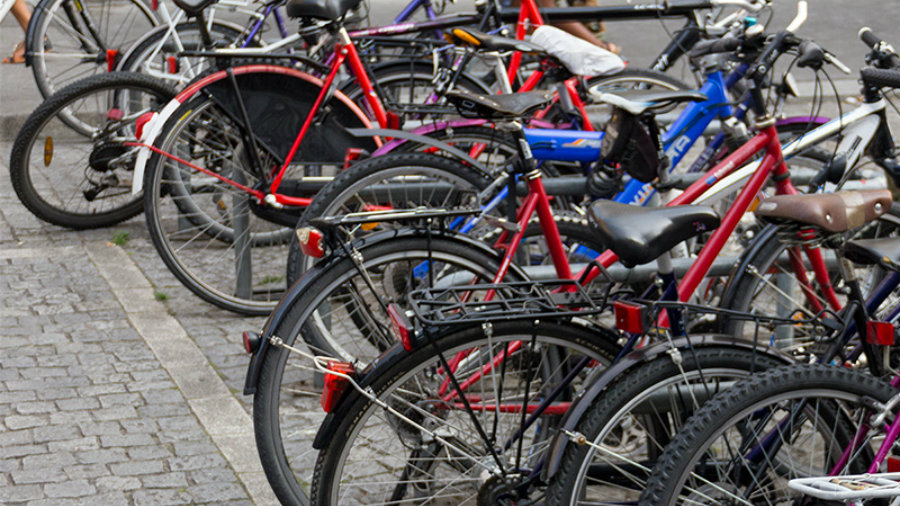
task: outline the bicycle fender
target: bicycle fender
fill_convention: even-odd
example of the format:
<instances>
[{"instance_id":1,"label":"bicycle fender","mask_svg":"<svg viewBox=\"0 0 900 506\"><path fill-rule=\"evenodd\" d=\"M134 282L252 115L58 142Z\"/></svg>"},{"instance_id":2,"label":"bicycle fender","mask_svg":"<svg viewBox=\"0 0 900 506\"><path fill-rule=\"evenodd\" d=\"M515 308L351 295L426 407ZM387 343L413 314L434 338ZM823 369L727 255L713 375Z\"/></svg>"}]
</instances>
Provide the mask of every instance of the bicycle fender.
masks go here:
<instances>
[{"instance_id":1,"label":"bicycle fender","mask_svg":"<svg viewBox=\"0 0 900 506\"><path fill-rule=\"evenodd\" d=\"M359 128L357 129L348 129L347 132L356 137L391 137L395 139L403 139L406 141L414 141L431 146L451 154L460 160L470 165L474 168L486 174L491 173L486 167L459 149L436 139L415 133L398 130L375 128L364 129Z\"/></svg>"},{"instance_id":2,"label":"bicycle fender","mask_svg":"<svg viewBox=\"0 0 900 506\"><path fill-rule=\"evenodd\" d=\"M275 331L301 297L306 293L318 274L347 256L344 251L332 253L326 260L316 264L292 285L268 318L261 333L261 346L251 357L247 372L243 393L250 396L256 392L261 365L271 346L271 340L275 335ZM353 241L353 247L365 256L365 249L390 240L413 237L426 237L426 231L410 228L383 231ZM478 249L489 255L500 256L497 252L484 243L463 234L445 231L446 232L432 232L432 237L439 237L443 240L452 240L461 242L468 248ZM511 265L510 270L523 279L527 278L519 266ZM299 321L305 321L310 314L302 314Z\"/></svg>"},{"instance_id":3,"label":"bicycle fender","mask_svg":"<svg viewBox=\"0 0 900 506\"><path fill-rule=\"evenodd\" d=\"M562 458L569 441L566 431L573 431L596 398L603 393L610 384L627 371L667 353L673 347L667 342L660 342L643 349L634 351L604 371L581 392L563 417L558 430L552 441L545 459L544 478L549 479L559 470ZM753 350L765 355L781 360L790 365L794 361L787 355L775 349L764 345L722 334L709 334L672 340L677 349L684 349L690 346L694 348L727 347L736 347Z\"/></svg>"},{"instance_id":4,"label":"bicycle fender","mask_svg":"<svg viewBox=\"0 0 900 506\"><path fill-rule=\"evenodd\" d=\"M154 146L163 128L179 107L207 87L214 86L228 77L227 70L221 70L199 78L190 84L145 125L138 156L136 161L131 193L136 194L142 190L145 167L152 153L148 146ZM275 78L284 76L297 79L296 92L298 96L307 96L308 92L317 95L324 84L322 80L307 73L291 68L265 64L254 64L230 68L235 76L253 74ZM363 127L371 129L372 123L361 109L343 93L334 91L332 105L339 104L335 112L357 118ZM376 146L380 144L380 140L376 139Z\"/></svg>"},{"instance_id":5,"label":"bicycle fender","mask_svg":"<svg viewBox=\"0 0 900 506\"><path fill-rule=\"evenodd\" d=\"M433 133L437 131L446 130L463 127L478 126L488 124L488 120L478 119L462 119L443 122L430 123L419 127L411 131L412 134L425 135ZM382 145L379 149L372 153L373 157L385 154L408 142L409 138L395 138Z\"/></svg>"}]
</instances>

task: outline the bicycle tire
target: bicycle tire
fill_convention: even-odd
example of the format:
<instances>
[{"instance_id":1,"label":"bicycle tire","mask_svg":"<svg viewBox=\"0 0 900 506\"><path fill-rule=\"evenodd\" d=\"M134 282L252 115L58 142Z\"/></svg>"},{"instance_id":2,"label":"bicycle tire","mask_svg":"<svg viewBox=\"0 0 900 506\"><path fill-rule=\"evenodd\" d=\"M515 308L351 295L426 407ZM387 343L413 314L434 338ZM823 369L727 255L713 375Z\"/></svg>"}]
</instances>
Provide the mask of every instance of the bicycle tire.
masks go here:
<instances>
[{"instance_id":1,"label":"bicycle tire","mask_svg":"<svg viewBox=\"0 0 900 506\"><path fill-rule=\"evenodd\" d=\"M749 245L747 249L749 257L738 263L735 269L729 276L720 307L741 312L760 312L764 314L786 316L798 310L808 317L816 316L809 306L798 283L789 282L795 276L788 261L781 257L789 246L777 238L777 226L770 225L753 240L762 246ZM886 214L850 234L861 237L882 237L900 232L900 204L894 203ZM805 332L799 324L790 326L780 325L772 330L772 342L779 341L786 347L800 334L799 345L815 340L814 329ZM742 321L722 317L719 322L720 330L730 335L745 334ZM873 277L860 277L862 290L864 294L874 287L878 280L878 271L872 270ZM836 271L829 268L833 286L838 287L841 281ZM816 295L823 306L828 306L819 290Z\"/></svg>"},{"instance_id":2,"label":"bicycle tire","mask_svg":"<svg viewBox=\"0 0 900 506\"><path fill-rule=\"evenodd\" d=\"M573 431L584 436L590 445L568 444L559 465L559 470L549 481L547 495L551 504L568 505L613 498L624 501L636 500L646 484L647 473L635 467L633 463L648 466L656 460L683 422L697 409L694 400L701 404L709 400L702 395L714 394L734 380L781 365L786 362L754 350L736 347L701 347L680 350L684 361L678 365L667 353L633 369L618 377L591 403ZM699 381L714 388L709 392L700 392L696 399L681 392L685 381ZM667 399L658 398L660 390L668 394ZM593 446L601 446L611 453L597 451Z\"/></svg>"},{"instance_id":3,"label":"bicycle tire","mask_svg":"<svg viewBox=\"0 0 900 506\"><path fill-rule=\"evenodd\" d=\"M685 486L695 498L706 491L705 505L713 503L716 496L726 503L738 495L745 497L766 492L754 489L754 482L767 484L777 496L772 499L788 500L787 478L865 472L874 454L870 441L865 441L841 470L832 469L843 448L855 438L857 426L854 421L874 416L873 403L886 403L896 392L890 385L862 372L834 366L802 364L772 369L739 384L719 396L699 410L667 448L654 468L640 502L649 506L677 504L692 497L682 493ZM792 406L787 405L787 414L774 419L780 424L774 428L762 428L754 423L774 418L769 416L781 402L802 402L804 421L834 420L833 428L823 427L822 438L839 444L836 448L822 442L822 450L803 433L795 432ZM808 456L810 462L798 468L785 448L796 443L805 446L797 450L798 458ZM730 479L728 466L719 466L718 462L731 463L746 477L740 484ZM748 462L733 450L740 443L737 453L746 448L747 458L759 457L763 464ZM765 432L768 443L749 447L760 439L754 426ZM760 445L778 443L778 454ZM725 433L728 438L735 438L730 444L720 439ZM703 476L703 485L697 485L701 480L695 476ZM757 496L759 503L769 498ZM784 429L788 429L789 441L784 434ZM879 433L879 427L868 434ZM715 452L725 455L719 459Z\"/></svg>"},{"instance_id":4,"label":"bicycle tire","mask_svg":"<svg viewBox=\"0 0 900 506\"><path fill-rule=\"evenodd\" d=\"M516 444L510 444L512 434L520 429L522 402L537 403L540 396L559 386L570 365L582 356L596 360L601 367L614 357L617 347L609 339L587 338L583 329L555 324L540 324L539 329L531 322L521 322L516 325L494 323L493 334L487 336L480 326L440 336L430 345L421 346L384 368L376 368L360 383L382 401L402 410L407 417L422 426L436 428L444 439L428 442L422 430L390 412L382 418L378 406L365 397L358 398L336 416L338 427L318 456L311 496L315 504L343 504L361 499L378 503L400 501L415 504L435 504L427 492L432 491L449 504L502 504L501 498L513 496L520 500L523 489L512 489L527 478L527 472L536 466L556 417L548 415L540 427L522 431L528 440L520 450L525 459L520 461ZM443 397L430 371L439 370L442 364L436 357L435 345L446 356L453 357L456 352L467 350L467 356L494 357L513 342L535 344L531 351L514 352L507 356L499 373L493 367L467 387L473 403L487 404L486 411L479 411L477 423L458 409L428 408ZM379 455L379 469L369 468L369 476L354 476L365 471L364 455L373 451ZM508 401L510 411L489 408L503 401L496 384L503 380L503 394L521 397ZM503 464L511 468L508 473L501 473L486 449L493 446ZM540 386L522 387L517 377L541 382ZM460 383L469 371L462 368L456 371ZM502 483L512 475L520 475L520 482ZM478 425L490 441L479 441ZM567 388L570 400L577 387L569 384ZM482 370L477 362L470 367ZM415 482L417 473L423 479Z\"/></svg>"},{"instance_id":5,"label":"bicycle tire","mask_svg":"<svg viewBox=\"0 0 900 506\"><path fill-rule=\"evenodd\" d=\"M160 256L175 276L193 293L218 307L242 314L267 315L287 289L284 267L289 240L300 214L300 208L274 208L256 200L232 182L251 188L267 186L252 169L241 132L246 130L229 108L238 106L224 102L233 93L226 82L210 81L175 110L161 130L155 144L163 153L172 154L193 164L188 165L155 152L150 158L144 178L145 213L151 238ZM263 167L274 167L281 165L315 97L300 92L319 88L296 71L277 72L269 66L260 65L233 68L249 113L250 129L261 143L256 150ZM342 144L351 140L345 128L363 123L345 103L335 100L321 108L320 120L310 129L288 169L279 191L295 197L311 197L319 189L315 180L308 189L305 178L324 170L340 172L342 162L332 161L336 157L343 158ZM212 258L216 255L233 261L233 269L225 269ZM369 147L367 142L354 140L364 146Z\"/></svg>"},{"instance_id":6,"label":"bicycle tire","mask_svg":"<svg viewBox=\"0 0 900 506\"><path fill-rule=\"evenodd\" d=\"M72 229L84 229L110 226L139 214L142 209L142 196L131 196L131 179L134 157L122 161L101 163L98 157L118 159L135 149L122 146L123 140L134 140L134 129L132 123L147 104L148 110L161 107L175 95L174 89L148 76L132 73L110 73L92 77L73 83L44 101L26 120L14 141L10 161L10 177L16 194L29 211L44 221ZM79 122L93 133L90 137L83 137L60 123L59 114L63 109L79 113ZM117 109L128 119L126 123L109 119L107 111ZM60 152L73 147L76 153ZM135 112L125 106L142 107ZM147 102L141 99L137 94L146 94ZM41 144L40 153L33 152ZM122 126L109 130L113 124ZM72 190L65 191L68 183Z\"/></svg>"},{"instance_id":7,"label":"bicycle tire","mask_svg":"<svg viewBox=\"0 0 900 506\"><path fill-rule=\"evenodd\" d=\"M26 54L32 69L36 83L43 97L47 98L67 84L91 74L107 71L107 55L104 50L114 50L123 52L140 36L159 24L159 20L150 5L145 0L128 0L126 12L111 13L114 7L112 2L89 2L78 0L74 8L84 15L94 14L94 30L97 35L108 39L103 47L94 48L86 47L97 43L92 33L89 38L72 25L65 3L73 0L40 0L33 13L26 42ZM47 69L50 61L67 59L76 63L71 67L64 67L61 72ZM101 5L99 15L95 9L90 8L91 3ZM76 67L80 69L78 75L66 75Z\"/></svg>"},{"instance_id":8,"label":"bicycle tire","mask_svg":"<svg viewBox=\"0 0 900 506\"><path fill-rule=\"evenodd\" d=\"M401 113L404 106L423 106L434 90L434 68L432 63L414 60L406 62L393 62L372 67L370 77L375 86L383 105L387 110L391 110ZM486 85L476 78L466 73L462 73L455 84L457 88L477 94L492 94L491 89ZM354 79L340 87L344 93L371 116L371 112L367 103L363 96L363 92ZM423 115L420 120L427 122L427 115ZM444 101L439 99L438 104Z\"/></svg>"},{"instance_id":9,"label":"bicycle tire","mask_svg":"<svg viewBox=\"0 0 900 506\"><path fill-rule=\"evenodd\" d=\"M473 199L476 194L486 188L491 181L481 171L440 156L424 153L393 153L388 155L367 159L353 165L338 175L321 190L305 210L297 227L304 227L311 219L362 211L359 205L365 201L375 205L388 204L396 208L400 202L416 207L421 204L439 208L454 203L461 204ZM406 186L393 191L390 181L399 178L406 178L412 176L427 177L428 181L443 182L453 185L454 190L449 191L439 202L434 200L435 194L423 188L416 191ZM292 284L314 263L314 259L304 256L297 241L293 238L290 244L286 272L288 283ZM383 185L387 187L387 203L375 194L368 194L374 185Z\"/></svg>"},{"instance_id":10,"label":"bicycle tire","mask_svg":"<svg viewBox=\"0 0 900 506\"><path fill-rule=\"evenodd\" d=\"M350 299L341 292L360 284L361 277L350 258L343 257L336 262L307 273L303 293L287 307L278 321L268 324L275 326L273 332L288 344L297 346L301 339L313 353L364 363L372 361L384 348L379 332L387 331L374 326L361 326L346 314L358 308L357 300L366 300L366 296ZM307 492L300 483L310 484L314 458L301 465L312 438L302 439L295 444L287 434L297 434L298 439L305 437L290 414L279 414L300 398L290 394L290 385L308 384L308 380L294 364L292 355L274 347L265 356L261 367L253 411L254 427L260 457L270 483L279 498L286 504L302 503ZM386 300L406 304L401 298L405 293L383 284L383 279L395 279L391 276L377 277L374 272L388 273L390 268L402 268L409 259L417 263L431 254L435 271L442 270L442 265L450 265L459 270L466 270L489 280L499 264L499 259L467 244L435 236L430 239L419 236L381 242L360 251L376 284L382 284ZM317 418L325 414L316 412L310 415L314 419L304 430L317 426ZM374 310L379 312L375 319L386 321L377 305ZM522 280L513 272L508 276L512 280ZM296 451L289 449L295 446L302 447Z\"/></svg>"},{"instance_id":11,"label":"bicycle tire","mask_svg":"<svg viewBox=\"0 0 900 506\"><path fill-rule=\"evenodd\" d=\"M163 79L172 81L175 85L181 85L206 73L209 67L205 63L206 57L178 57L178 71L174 73L168 71L165 56L176 56L179 51L176 47L168 47L167 44L172 45L169 26L162 26L154 29L133 44L117 65L117 70L144 73ZM238 26L216 20L207 28L214 42L230 44L243 35L243 30ZM202 49L201 36L195 22L184 22L176 25L174 29L182 46L196 45L198 50ZM158 59L155 63L150 60L153 55Z\"/></svg>"}]
</instances>

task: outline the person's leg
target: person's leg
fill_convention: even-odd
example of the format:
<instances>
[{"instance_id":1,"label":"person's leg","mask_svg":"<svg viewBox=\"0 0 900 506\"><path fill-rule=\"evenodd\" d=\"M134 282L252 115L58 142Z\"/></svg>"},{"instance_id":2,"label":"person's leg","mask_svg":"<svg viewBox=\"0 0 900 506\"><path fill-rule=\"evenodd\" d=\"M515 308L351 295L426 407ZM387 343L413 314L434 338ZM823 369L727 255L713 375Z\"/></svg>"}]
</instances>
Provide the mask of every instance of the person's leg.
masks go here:
<instances>
[{"instance_id":1,"label":"person's leg","mask_svg":"<svg viewBox=\"0 0 900 506\"><path fill-rule=\"evenodd\" d=\"M25 1L26 0L16 0L13 5L10 11L16 19L25 33L31 17L31 13Z\"/></svg>"},{"instance_id":2,"label":"person's leg","mask_svg":"<svg viewBox=\"0 0 900 506\"><path fill-rule=\"evenodd\" d=\"M19 23L24 33L27 29L28 24L31 18L31 13L25 1L26 0L16 0L10 10L10 11ZM17 63L24 63L25 46L24 40L15 46L11 55L3 59L2 63L6 64Z\"/></svg>"},{"instance_id":3,"label":"person's leg","mask_svg":"<svg viewBox=\"0 0 900 506\"><path fill-rule=\"evenodd\" d=\"M580 22L576 21L567 21L554 23L553 25L569 33L585 40L605 49L609 50L615 53L619 53L621 48L614 44L601 40L595 36L593 32ZM539 4L543 7L556 7L556 0L539 0Z\"/></svg>"}]
</instances>

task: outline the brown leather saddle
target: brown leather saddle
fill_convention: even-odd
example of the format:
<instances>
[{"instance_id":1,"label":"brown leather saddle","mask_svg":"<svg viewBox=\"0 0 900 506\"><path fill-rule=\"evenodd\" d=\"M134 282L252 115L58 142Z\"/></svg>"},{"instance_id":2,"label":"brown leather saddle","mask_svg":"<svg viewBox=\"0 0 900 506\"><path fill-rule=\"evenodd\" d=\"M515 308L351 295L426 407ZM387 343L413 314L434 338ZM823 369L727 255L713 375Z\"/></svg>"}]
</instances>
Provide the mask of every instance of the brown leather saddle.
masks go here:
<instances>
[{"instance_id":1,"label":"brown leather saddle","mask_svg":"<svg viewBox=\"0 0 900 506\"><path fill-rule=\"evenodd\" d=\"M758 217L776 222L794 222L819 228L829 233L840 233L859 227L887 212L893 202L891 192L886 190L845 191L827 194L779 195L763 200L754 212Z\"/></svg>"}]
</instances>

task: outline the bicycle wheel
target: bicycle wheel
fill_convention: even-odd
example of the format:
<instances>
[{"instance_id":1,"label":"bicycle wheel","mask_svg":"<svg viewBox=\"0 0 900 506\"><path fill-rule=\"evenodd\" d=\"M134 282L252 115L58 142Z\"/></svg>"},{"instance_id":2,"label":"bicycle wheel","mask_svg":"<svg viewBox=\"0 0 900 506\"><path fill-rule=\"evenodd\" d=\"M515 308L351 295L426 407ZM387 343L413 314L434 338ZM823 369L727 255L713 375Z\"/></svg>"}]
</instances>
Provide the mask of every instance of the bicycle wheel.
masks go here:
<instances>
[{"instance_id":1,"label":"bicycle wheel","mask_svg":"<svg viewBox=\"0 0 900 506\"><path fill-rule=\"evenodd\" d=\"M654 468L641 499L641 504L657 506L700 502L704 504L787 504L802 498L787 488L787 481L794 478L865 472L874 457L875 437L883 434L879 426L868 432L869 436L851 447L858 428L874 418L878 411L874 406L888 401L896 392L890 385L864 373L840 367L817 365L796 365L773 369L739 384L701 408L667 448ZM848 452L846 462L838 466L845 448Z\"/></svg>"},{"instance_id":2,"label":"bicycle wheel","mask_svg":"<svg viewBox=\"0 0 900 506\"><path fill-rule=\"evenodd\" d=\"M116 70L139 72L169 81L174 85L180 85L199 76L210 67L208 59L203 57L190 57L177 55L182 51L198 51L203 49L201 36L196 23L187 22L176 25L174 35L168 26L157 27L135 42L120 60ZM243 32L238 26L215 21L208 28L214 43L228 46L241 38ZM176 58L176 70L168 67L171 56Z\"/></svg>"},{"instance_id":3,"label":"bicycle wheel","mask_svg":"<svg viewBox=\"0 0 900 506\"><path fill-rule=\"evenodd\" d=\"M129 73L109 73L88 78L72 84L49 98L30 115L15 139L10 160L10 175L14 190L24 205L40 219L64 227L79 229L109 226L137 215L141 210L141 196L131 195L131 188L136 148L124 146L125 142L135 140L134 122L142 113L158 109L176 94L164 83L144 75ZM61 121L59 113L64 110L71 113L83 130L90 133L86 136L72 130Z\"/></svg>"},{"instance_id":4,"label":"bicycle wheel","mask_svg":"<svg viewBox=\"0 0 900 506\"><path fill-rule=\"evenodd\" d=\"M549 483L547 495L552 504L567 505L636 502L649 477L649 469L691 414L712 396L751 374L784 364L784 361L744 348L703 347L680 351L684 361L678 365L667 353L620 376L593 400L573 430L586 438L587 444L568 444L559 466L559 470Z\"/></svg>"},{"instance_id":5,"label":"bicycle wheel","mask_svg":"<svg viewBox=\"0 0 900 506\"><path fill-rule=\"evenodd\" d=\"M386 241L360 250L365 274L356 267L350 258L342 257L335 263L317 267L306 275L303 294L287 308L284 317L275 323L274 334L295 347L302 340L313 353L359 362L360 366L371 361L397 341L390 332L390 323L379 301L406 306L405 295L414 289L427 286L428 277L413 272L428 261L436 283L489 282L499 265L498 258L468 244L436 236L430 239L420 236ZM273 348L265 356L254 402L254 428L261 459L268 478L278 497L287 504L301 503L308 492L315 460L310 444L316 428L324 415L319 409L317 400L303 395L310 390L311 375L300 357ZM512 272L510 280L522 280ZM366 276L373 281L371 285L366 283Z\"/></svg>"},{"instance_id":6,"label":"bicycle wheel","mask_svg":"<svg viewBox=\"0 0 900 506\"><path fill-rule=\"evenodd\" d=\"M383 368L377 368L361 380L379 401L392 409L384 409L364 396L340 411L336 431L318 455L311 496L315 504L382 504L386 503L435 504L505 504L540 497L544 488L534 480L557 417L547 413L537 423L524 427L525 412L535 408L555 390L561 394L552 403L564 409L581 384L566 382L574 363L593 359L600 368L613 358L617 348L610 339L588 339L582 328L526 322L516 324L494 324L493 334L486 335L480 326L441 336L433 346L424 345ZM463 388L445 387L449 360L461 358L452 374ZM500 361L500 367L486 365L494 358ZM372 465L377 454L377 466Z\"/></svg>"},{"instance_id":7,"label":"bicycle wheel","mask_svg":"<svg viewBox=\"0 0 900 506\"><path fill-rule=\"evenodd\" d=\"M105 0L41 0L35 9L29 28L26 48L34 76L41 94L46 98L69 83L94 74L107 71L107 50L122 53L138 38L160 23L148 1L140 0L109 1Z\"/></svg>"},{"instance_id":8,"label":"bicycle wheel","mask_svg":"<svg viewBox=\"0 0 900 506\"><path fill-rule=\"evenodd\" d=\"M796 277L788 252L796 243L784 234L780 234L777 227L771 225L758 234L747 250L751 256L745 260L746 265L743 269L732 272L722 298L721 307L749 313L790 318L794 315L801 315L805 318L816 317L820 311L815 305L827 309L830 305L823 294L822 287L812 284L812 292L806 291ZM819 337L820 329L798 323L794 325L761 325L759 338L769 341L773 345L788 349L796 349L808 345ZM896 234L900 228L900 205L894 204L888 212L878 219L850 233L849 237L884 237ZM722 317L720 321L720 330L731 335L753 338L754 329L749 327L745 321ZM858 269L857 276L864 294L875 287L883 274L879 269ZM841 289L843 282L833 265L828 271L839 298L838 301L842 306L845 302ZM827 261L833 264L835 251L822 248Z\"/></svg>"},{"instance_id":9,"label":"bicycle wheel","mask_svg":"<svg viewBox=\"0 0 900 506\"><path fill-rule=\"evenodd\" d=\"M434 66L428 62L411 60L407 62L395 62L375 67L371 71L371 78L380 99L387 110L394 111L404 116L407 121L426 122L433 119L432 115L408 110L428 105L446 104L444 100L434 95ZM483 83L464 72L455 83L455 87L478 94L491 94L491 90ZM342 87L343 92L371 116L368 104L363 96L363 91L354 79Z\"/></svg>"},{"instance_id":10,"label":"bicycle wheel","mask_svg":"<svg viewBox=\"0 0 900 506\"><path fill-rule=\"evenodd\" d=\"M423 153L397 153L368 159L355 164L340 174L320 191L304 212L298 227L305 226L312 219L364 211L383 209L411 209L422 206L446 209L476 207L478 193L485 189L490 182L486 175L470 167L440 156ZM292 284L313 265L316 259L304 256L296 240L291 240L288 257L287 272L288 283ZM378 225L368 230L357 230L352 237L360 237L366 233L404 225L393 223Z\"/></svg>"}]
</instances>

